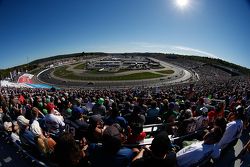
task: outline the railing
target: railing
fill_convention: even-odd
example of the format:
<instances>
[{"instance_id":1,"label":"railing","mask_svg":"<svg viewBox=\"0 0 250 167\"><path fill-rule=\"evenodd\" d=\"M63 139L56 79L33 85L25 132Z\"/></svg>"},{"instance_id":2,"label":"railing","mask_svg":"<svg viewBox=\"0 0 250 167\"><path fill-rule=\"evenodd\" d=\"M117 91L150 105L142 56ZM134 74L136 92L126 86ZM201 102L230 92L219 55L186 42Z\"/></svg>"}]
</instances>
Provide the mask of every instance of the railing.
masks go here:
<instances>
[{"instance_id":1,"label":"railing","mask_svg":"<svg viewBox=\"0 0 250 167\"><path fill-rule=\"evenodd\" d=\"M39 160L33 156L26 150L21 146L21 143L17 142L12 142L11 138L10 140L10 135L5 131L1 129L0 130L1 135L0 138L2 139L6 142L8 143L12 143L17 149L17 152L15 152L21 156L25 157L25 158L30 160L33 165L37 167L50 167L43 162Z\"/></svg>"}]
</instances>

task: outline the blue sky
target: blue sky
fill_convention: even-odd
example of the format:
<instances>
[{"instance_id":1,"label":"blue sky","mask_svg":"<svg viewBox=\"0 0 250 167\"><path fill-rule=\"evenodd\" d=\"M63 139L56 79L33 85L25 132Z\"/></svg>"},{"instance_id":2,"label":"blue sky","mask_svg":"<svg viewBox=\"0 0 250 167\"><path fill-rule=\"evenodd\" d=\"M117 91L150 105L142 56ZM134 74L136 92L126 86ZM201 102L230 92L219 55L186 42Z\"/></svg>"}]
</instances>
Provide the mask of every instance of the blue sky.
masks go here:
<instances>
[{"instance_id":1,"label":"blue sky","mask_svg":"<svg viewBox=\"0 0 250 167\"><path fill-rule=\"evenodd\" d=\"M176 0L0 0L0 57L1 59L0 68L5 68L25 63L40 58L63 54L78 52L93 52L97 51L106 52L155 52L189 54L216 57L250 68L250 23L250 4L249 0L189 0L188 5L182 8L176 5Z\"/></svg>"}]
</instances>

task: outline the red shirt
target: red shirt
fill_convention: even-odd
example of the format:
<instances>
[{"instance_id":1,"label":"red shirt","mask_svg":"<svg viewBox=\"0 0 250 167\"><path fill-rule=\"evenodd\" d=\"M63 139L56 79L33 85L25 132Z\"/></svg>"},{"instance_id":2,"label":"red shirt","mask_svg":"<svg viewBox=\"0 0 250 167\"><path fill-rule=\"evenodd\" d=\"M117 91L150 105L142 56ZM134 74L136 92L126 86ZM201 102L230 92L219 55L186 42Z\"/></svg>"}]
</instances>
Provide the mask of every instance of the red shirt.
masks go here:
<instances>
[{"instance_id":1,"label":"red shirt","mask_svg":"<svg viewBox=\"0 0 250 167\"><path fill-rule=\"evenodd\" d=\"M145 139L146 135L146 133L145 132L141 132L139 135L133 135L133 134L128 136L128 143L133 144L137 143Z\"/></svg>"}]
</instances>

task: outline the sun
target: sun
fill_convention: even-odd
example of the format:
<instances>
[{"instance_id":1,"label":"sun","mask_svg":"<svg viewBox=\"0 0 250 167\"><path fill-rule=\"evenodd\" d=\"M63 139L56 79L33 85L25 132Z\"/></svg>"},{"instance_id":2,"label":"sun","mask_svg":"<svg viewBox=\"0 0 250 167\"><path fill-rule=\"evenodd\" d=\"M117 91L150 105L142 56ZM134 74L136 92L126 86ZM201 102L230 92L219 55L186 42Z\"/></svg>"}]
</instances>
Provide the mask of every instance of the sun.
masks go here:
<instances>
[{"instance_id":1,"label":"sun","mask_svg":"<svg viewBox=\"0 0 250 167\"><path fill-rule=\"evenodd\" d=\"M176 0L176 2L177 6L181 8L185 8L189 3L189 0Z\"/></svg>"}]
</instances>

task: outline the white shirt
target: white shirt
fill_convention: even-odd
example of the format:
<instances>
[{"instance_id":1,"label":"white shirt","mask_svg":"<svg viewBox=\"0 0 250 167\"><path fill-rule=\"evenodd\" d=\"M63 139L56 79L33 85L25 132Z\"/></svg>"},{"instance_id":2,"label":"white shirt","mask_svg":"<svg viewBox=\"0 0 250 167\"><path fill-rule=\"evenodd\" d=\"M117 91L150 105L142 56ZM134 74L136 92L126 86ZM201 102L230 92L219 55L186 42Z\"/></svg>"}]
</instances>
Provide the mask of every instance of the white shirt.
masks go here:
<instances>
[{"instance_id":1,"label":"white shirt","mask_svg":"<svg viewBox=\"0 0 250 167\"><path fill-rule=\"evenodd\" d=\"M227 122L227 126L222 138L221 139L218 143L218 145L217 143L218 148L223 149L231 142L236 139L240 138L241 134L242 134L243 126L243 121L239 119L236 120L228 123Z\"/></svg>"},{"instance_id":2,"label":"white shirt","mask_svg":"<svg viewBox=\"0 0 250 167\"><path fill-rule=\"evenodd\" d=\"M42 135L42 130L38 121L36 120L34 120L30 126L30 130L33 134L34 136L38 136Z\"/></svg>"},{"instance_id":3,"label":"white shirt","mask_svg":"<svg viewBox=\"0 0 250 167\"><path fill-rule=\"evenodd\" d=\"M13 132L12 132L10 137L11 137L12 142L14 142L14 143L18 141L19 142L21 142L20 139L19 135Z\"/></svg>"},{"instance_id":4,"label":"white shirt","mask_svg":"<svg viewBox=\"0 0 250 167\"><path fill-rule=\"evenodd\" d=\"M45 123L45 124L47 127L49 132L51 132L55 134L59 133L60 129L60 127L66 126L65 125L65 124L60 117L61 116L57 116L53 114L47 114L44 119Z\"/></svg>"},{"instance_id":5,"label":"white shirt","mask_svg":"<svg viewBox=\"0 0 250 167\"><path fill-rule=\"evenodd\" d=\"M189 146L185 147L179 151L178 151L176 155L177 159L177 163L179 167L188 167L192 165L197 165L204 161L207 158L211 155L215 146L214 144L204 144L203 140L198 142L194 143Z\"/></svg>"},{"instance_id":6,"label":"white shirt","mask_svg":"<svg viewBox=\"0 0 250 167\"><path fill-rule=\"evenodd\" d=\"M227 126L225 131L221 139L216 146L213 153L213 157L215 158L219 158L221 149L225 149L228 144L236 139L240 138L241 134L242 134L243 126L243 121L239 119L236 120L228 123L227 122Z\"/></svg>"}]
</instances>

